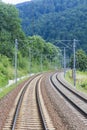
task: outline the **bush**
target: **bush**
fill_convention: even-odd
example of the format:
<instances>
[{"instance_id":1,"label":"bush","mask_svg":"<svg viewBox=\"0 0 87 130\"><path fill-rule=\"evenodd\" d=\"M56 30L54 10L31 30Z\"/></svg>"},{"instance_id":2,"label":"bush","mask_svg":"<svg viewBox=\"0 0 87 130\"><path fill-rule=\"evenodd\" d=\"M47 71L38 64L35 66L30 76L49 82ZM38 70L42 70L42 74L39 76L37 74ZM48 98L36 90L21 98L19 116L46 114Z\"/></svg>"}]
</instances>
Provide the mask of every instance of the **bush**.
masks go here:
<instances>
[{"instance_id":1,"label":"bush","mask_svg":"<svg viewBox=\"0 0 87 130\"><path fill-rule=\"evenodd\" d=\"M87 83L83 83L82 82L81 87L87 89Z\"/></svg>"}]
</instances>

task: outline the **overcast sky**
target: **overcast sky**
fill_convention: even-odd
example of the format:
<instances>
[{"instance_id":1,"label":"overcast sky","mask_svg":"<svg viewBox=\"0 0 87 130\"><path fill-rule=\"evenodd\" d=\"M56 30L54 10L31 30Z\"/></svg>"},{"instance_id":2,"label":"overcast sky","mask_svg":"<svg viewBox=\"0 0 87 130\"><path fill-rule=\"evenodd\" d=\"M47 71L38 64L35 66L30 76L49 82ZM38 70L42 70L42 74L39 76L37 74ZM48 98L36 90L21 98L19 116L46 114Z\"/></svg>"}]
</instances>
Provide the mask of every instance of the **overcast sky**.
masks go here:
<instances>
[{"instance_id":1,"label":"overcast sky","mask_svg":"<svg viewBox=\"0 0 87 130\"><path fill-rule=\"evenodd\" d=\"M21 3L27 1L31 1L29 0L2 0L3 2L13 4Z\"/></svg>"}]
</instances>

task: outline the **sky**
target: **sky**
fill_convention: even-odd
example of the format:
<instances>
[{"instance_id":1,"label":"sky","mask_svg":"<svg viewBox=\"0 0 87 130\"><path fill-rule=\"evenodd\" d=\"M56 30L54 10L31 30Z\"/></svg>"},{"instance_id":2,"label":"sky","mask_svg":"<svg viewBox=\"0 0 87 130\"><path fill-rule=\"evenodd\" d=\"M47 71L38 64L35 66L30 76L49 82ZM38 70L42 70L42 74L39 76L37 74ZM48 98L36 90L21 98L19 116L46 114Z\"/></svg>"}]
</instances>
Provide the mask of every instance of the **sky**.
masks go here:
<instances>
[{"instance_id":1,"label":"sky","mask_svg":"<svg viewBox=\"0 0 87 130\"><path fill-rule=\"evenodd\" d=\"M2 0L3 2L12 4L16 4L21 3L27 1L31 1L29 0Z\"/></svg>"}]
</instances>

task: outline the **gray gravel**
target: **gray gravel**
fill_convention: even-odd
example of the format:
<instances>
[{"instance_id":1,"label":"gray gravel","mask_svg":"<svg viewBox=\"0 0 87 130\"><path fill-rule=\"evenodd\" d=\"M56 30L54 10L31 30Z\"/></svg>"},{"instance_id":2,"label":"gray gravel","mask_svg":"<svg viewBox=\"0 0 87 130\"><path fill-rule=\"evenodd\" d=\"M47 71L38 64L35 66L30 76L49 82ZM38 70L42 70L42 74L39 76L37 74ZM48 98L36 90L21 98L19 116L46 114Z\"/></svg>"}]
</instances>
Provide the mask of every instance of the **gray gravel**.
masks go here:
<instances>
[{"instance_id":1,"label":"gray gravel","mask_svg":"<svg viewBox=\"0 0 87 130\"><path fill-rule=\"evenodd\" d=\"M17 96L19 92L23 86L25 82L25 81L16 88L9 93L3 98L0 100L0 130L2 130L3 127L5 122L8 115L15 100L15 99Z\"/></svg>"},{"instance_id":2,"label":"gray gravel","mask_svg":"<svg viewBox=\"0 0 87 130\"><path fill-rule=\"evenodd\" d=\"M42 85L41 84L42 89L41 89L44 100L48 110L51 117L56 130L87 130L87 119L84 118L84 121L81 117L72 106L58 93L50 83L49 81L49 77L50 73L49 75L47 74L44 78L41 83ZM0 101L0 130L2 130L2 128L8 115L11 108L14 102L16 97L21 89L24 83L20 85L11 92L5 97L1 100Z\"/></svg>"},{"instance_id":3,"label":"gray gravel","mask_svg":"<svg viewBox=\"0 0 87 130\"><path fill-rule=\"evenodd\" d=\"M47 106L47 108L49 112L53 122L56 129L57 130L87 130L87 119L83 118L82 119L80 114L79 116L79 113L64 99L54 88L49 82L49 77L47 74L43 80L42 85L43 83L42 92L43 96L45 101L45 103Z\"/></svg>"}]
</instances>

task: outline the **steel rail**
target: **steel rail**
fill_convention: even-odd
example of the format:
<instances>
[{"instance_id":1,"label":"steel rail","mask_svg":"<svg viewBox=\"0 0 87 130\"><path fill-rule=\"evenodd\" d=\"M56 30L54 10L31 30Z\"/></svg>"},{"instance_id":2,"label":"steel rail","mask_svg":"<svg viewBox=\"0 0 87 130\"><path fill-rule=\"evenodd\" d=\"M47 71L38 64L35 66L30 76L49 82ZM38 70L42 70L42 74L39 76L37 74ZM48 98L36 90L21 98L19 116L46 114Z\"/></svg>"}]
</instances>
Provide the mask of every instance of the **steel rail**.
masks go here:
<instances>
[{"instance_id":1,"label":"steel rail","mask_svg":"<svg viewBox=\"0 0 87 130\"><path fill-rule=\"evenodd\" d=\"M39 99L38 86L39 82L41 78L42 77L40 77L36 84L36 89L35 87L36 91L36 99L38 108L40 115L42 123L44 130L48 130L47 129L45 121L43 114L43 112L41 106L40 99Z\"/></svg>"},{"instance_id":2,"label":"steel rail","mask_svg":"<svg viewBox=\"0 0 87 130\"><path fill-rule=\"evenodd\" d=\"M35 78L36 78L37 75L35 75L35 76L30 78L30 80L26 83L24 88L21 93L20 97L18 101L14 115L12 122L11 130L15 130L17 118L19 114L20 109L24 95L28 86L29 83Z\"/></svg>"},{"instance_id":3,"label":"steel rail","mask_svg":"<svg viewBox=\"0 0 87 130\"><path fill-rule=\"evenodd\" d=\"M51 121L50 117L45 115L44 113L44 109L48 116L48 114L47 110L45 110L45 105L43 108L43 103L44 105L43 100L39 99L41 98L40 94L41 96L41 92L38 90L40 90L39 87L40 89L40 84L39 84L42 77L41 75L36 82L35 89L35 94L36 100L35 98L36 102L38 111L41 122L41 123L43 130L47 130L50 129L55 130L55 129ZM15 130L16 129L16 125L19 114L21 107L24 96L29 84L36 78L38 77L36 76L35 76L31 78L26 84L24 88L21 93L20 97L17 104L14 115L11 127L11 130Z\"/></svg>"},{"instance_id":4,"label":"steel rail","mask_svg":"<svg viewBox=\"0 0 87 130\"><path fill-rule=\"evenodd\" d=\"M54 80L53 82L53 77L54 73L50 78L51 82L56 89L68 102L73 106L74 106L74 108L78 110L83 116L87 118L87 111L86 111L82 109L81 108L79 105L72 101L73 100L69 98L68 95L67 95L61 90L61 86L60 88L56 85L58 84L55 84ZM86 104L85 101L84 103ZM62 84L62 86L63 86L63 85ZM79 98L79 97L78 96L78 98Z\"/></svg>"},{"instance_id":5,"label":"steel rail","mask_svg":"<svg viewBox=\"0 0 87 130\"><path fill-rule=\"evenodd\" d=\"M44 114L43 109L45 108L42 107L39 95L38 86L39 88L39 83L42 77L41 76L37 82L36 87L36 97L38 108L42 122L42 123L44 130L55 130L55 129L52 123L50 118L49 117L49 122L47 119L45 115ZM50 126L49 124L50 122ZM47 114L48 114L48 113L47 112Z\"/></svg>"},{"instance_id":6,"label":"steel rail","mask_svg":"<svg viewBox=\"0 0 87 130\"><path fill-rule=\"evenodd\" d=\"M58 77L58 73L56 76L56 79L68 90L78 97L82 100L87 103L87 98L83 97L85 96L80 95L80 93L78 93L75 89L68 87L69 86L65 84L62 79Z\"/></svg>"}]
</instances>

